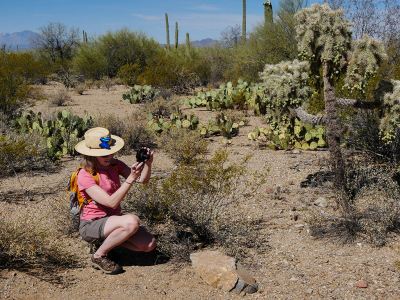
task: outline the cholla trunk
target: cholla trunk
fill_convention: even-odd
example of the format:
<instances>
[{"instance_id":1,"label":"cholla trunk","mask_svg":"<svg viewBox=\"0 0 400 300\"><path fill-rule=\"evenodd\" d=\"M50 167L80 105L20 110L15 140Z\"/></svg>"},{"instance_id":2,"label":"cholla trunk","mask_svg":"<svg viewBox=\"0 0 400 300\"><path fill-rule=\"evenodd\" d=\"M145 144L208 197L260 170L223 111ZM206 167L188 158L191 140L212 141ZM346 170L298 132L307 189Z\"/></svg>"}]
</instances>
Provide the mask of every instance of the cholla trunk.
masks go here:
<instances>
[{"instance_id":1,"label":"cholla trunk","mask_svg":"<svg viewBox=\"0 0 400 300\"><path fill-rule=\"evenodd\" d=\"M331 73L329 63L325 61L324 64L324 88L325 108L326 116L327 134L327 138L330 155L330 163L332 170L332 174L333 186L336 192L343 193L344 197L347 193L347 187L345 175L345 169L344 162L340 147L340 136L338 122L338 116L337 112L335 90ZM337 203L347 210L349 202L344 198ZM339 199L343 197L338 197Z\"/></svg>"}]
</instances>

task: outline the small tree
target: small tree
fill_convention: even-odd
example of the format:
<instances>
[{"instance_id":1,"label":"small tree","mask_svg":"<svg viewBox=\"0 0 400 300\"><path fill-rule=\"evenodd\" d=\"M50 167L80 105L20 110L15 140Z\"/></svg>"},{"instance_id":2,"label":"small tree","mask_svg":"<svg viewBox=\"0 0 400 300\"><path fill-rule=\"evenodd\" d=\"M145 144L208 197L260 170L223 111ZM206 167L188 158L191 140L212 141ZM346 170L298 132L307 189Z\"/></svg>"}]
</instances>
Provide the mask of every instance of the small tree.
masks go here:
<instances>
[{"instance_id":1,"label":"small tree","mask_svg":"<svg viewBox=\"0 0 400 300\"><path fill-rule=\"evenodd\" d=\"M43 26L39 28L40 32L33 37L31 41L34 47L42 57L49 59L53 63L60 59L61 61L73 59L72 58L75 50L78 44L79 38L79 29L72 27L69 31L66 25L59 23L49 22L48 26Z\"/></svg>"}]
</instances>

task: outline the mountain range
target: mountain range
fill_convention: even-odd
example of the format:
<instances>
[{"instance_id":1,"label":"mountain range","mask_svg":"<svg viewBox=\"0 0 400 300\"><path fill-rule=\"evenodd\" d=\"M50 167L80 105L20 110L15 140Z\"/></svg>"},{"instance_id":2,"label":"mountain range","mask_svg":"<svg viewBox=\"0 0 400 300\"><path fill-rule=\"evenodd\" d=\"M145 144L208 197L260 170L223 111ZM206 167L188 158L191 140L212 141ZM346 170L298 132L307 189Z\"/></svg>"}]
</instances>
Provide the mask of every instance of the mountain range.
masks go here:
<instances>
[{"instance_id":1,"label":"mountain range","mask_svg":"<svg viewBox=\"0 0 400 300\"><path fill-rule=\"evenodd\" d=\"M28 49L31 47L30 42L30 38L34 36L36 34L33 32L28 30L24 30L26 31L11 33L12 34L6 33L0 33L0 44L1 48L4 44L6 48L6 49L15 50L18 48L20 50Z\"/></svg>"},{"instance_id":2,"label":"mountain range","mask_svg":"<svg viewBox=\"0 0 400 300\"><path fill-rule=\"evenodd\" d=\"M6 49L15 50L19 50L30 49L31 45L30 40L36 33L28 30L24 30L26 31L11 33L0 33L0 47L3 47L5 45ZM216 45L217 41L209 38L201 40L192 42L195 47L210 46Z\"/></svg>"}]
</instances>

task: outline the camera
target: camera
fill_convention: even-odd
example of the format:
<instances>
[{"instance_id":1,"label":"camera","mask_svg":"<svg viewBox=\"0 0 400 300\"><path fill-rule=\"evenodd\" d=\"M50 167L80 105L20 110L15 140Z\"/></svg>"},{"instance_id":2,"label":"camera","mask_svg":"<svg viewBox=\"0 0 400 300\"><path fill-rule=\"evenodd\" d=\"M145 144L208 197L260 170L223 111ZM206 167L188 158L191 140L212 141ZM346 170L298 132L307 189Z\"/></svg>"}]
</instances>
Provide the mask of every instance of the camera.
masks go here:
<instances>
[{"instance_id":1,"label":"camera","mask_svg":"<svg viewBox=\"0 0 400 300\"><path fill-rule=\"evenodd\" d=\"M138 151L137 149L137 153L136 156L137 162L144 162L151 157L150 156L147 152L147 149L139 149Z\"/></svg>"}]
</instances>

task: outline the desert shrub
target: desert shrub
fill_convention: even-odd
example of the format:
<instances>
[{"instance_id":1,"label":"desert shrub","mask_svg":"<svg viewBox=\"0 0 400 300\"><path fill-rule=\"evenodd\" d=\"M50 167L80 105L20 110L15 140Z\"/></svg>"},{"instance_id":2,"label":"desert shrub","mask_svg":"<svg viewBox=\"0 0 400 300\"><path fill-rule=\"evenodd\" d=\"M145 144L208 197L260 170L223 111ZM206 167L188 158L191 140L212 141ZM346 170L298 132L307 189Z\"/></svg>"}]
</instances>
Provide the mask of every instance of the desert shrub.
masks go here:
<instances>
[{"instance_id":1,"label":"desert shrub","mask_svg":"<svg viewBox=\"0 0 400 300\"><path fill-rule=\"evenodd\" d=\"M84 44L78 48L77 52L72 61L72 65L74 73L82 75L87 79L97 80L101 79L102 76L106 75L107 69L107 60L105 56L101 53L97 44Z\"/></svg>"},{"instance_id":2,"label":"desert shrub","mask_svg":"<svg viewBox=\"0 0 400 300\"><path fill-rule=\"evenodd\" d=\"M49 104L55 106L64 106L68 104L71 100L72 99L69 93L66 89L61 89L56 92L49 95Z\"/></svg>"},{"instance_id":3,"label":"desert shrub","mask_svg":"<svg viewBox=\"0 0 400 300\"><path fill-rule=\"evenodd\" d=\"M34 74L32 71L34 63L33 57L27 53L20 54L12 52L8 53L0 49L0 111L4 112L5 114L10 115L23 106L32 102L29 98L29 96L34 88L30 85L34 82Z\"/></svg>"},{"instance_id":4,"label":"desert shrub","mask_svg":"<svg viewBox=\"0 0 400 300\"><path fill-rule=\"evenodd\" d=\"M13 175L17 172L26 172L34 170L50 170L53 166L53 164L47 156L46 141L43 137L36 133L18 134L7 127L4 132L0 134L0 176L8 176Z\"/></svg>"},{"instance_id":5,"label":"desert shrub","mask_svg":"<svg viewBox=\"0 0 400 300\"><path fill-rule=\"evenodd\" d=\"M384 245L387 241L389 232L398 232L400 229L400 191L398 182L395 179L395 173L393 169L382 164L376 164L372 159L367 159L363 156L358 155L353 157L351 162L347 164L347 173L348 186L351 187L350 194L350 199L346 199L347 206L340 207L336 212L329 213L315 212L311 214L308 222L310 226L311 234L317 237L326 237L338 239L347 242L362 239L378 246ZM345 195L337 193L334 197L349 197Z\"/></svg>"},{"instance_id":6,"label":"desert shrub","mask_svg":"<svg viewBox=\"0 0 400 300\"><path fill-rule=\"evenodd\" d=\"M86 83L80 83L76 85L74 89L79 95L83 95L84 92L88 90L89 87L88 86Z\"/></svg>"},{"instance_id":7,"label":"desert shrub","mask_svg":"<svg viewBox=\"0 0 400 300\"><path fill-rule=\"evenodd\" d=\"M177 94L189 93L191 91L200 84L198 76L197 76L194 64L190 61L182 59L172 53L162 53L150 58L147 65L142 73L138 77L138 81L144 84L153 86L157 88L163 88L168 89Z\"/></svg>"},{"instance_id":8,"label":"desert shrub","mask_svg":"<svg viewBox=\"0 0 400 300\"><path fill-rule=\"evenodd\" d=\"M142 68L146 65L148 59L156 55L160 51L162 51L160 44L153 39L148 37L145 33L132 31L126 28L112 32L110 31L105 34L98 37L97 42L99 52L107 59L107 76L112 78L115 77L122 66L128 63L138 63Z\"/></svg>"},{"instance_id":9,"label":"desert shrub","mask_svg":"<svg viewBox=\"0 0 400 300\"><path fill-rule=\"evenodd\" d=\"M350 132L345 139L346 146L363 151L367 154L374 157L374 159L378 161L391 162L396 166L400 163L400 137L398 134L391 144L386 144L382 139L380 125L379 113L375 111L360 111L355 114L349 115L345 120L345 122L350 125Z\"/></svg>"},{"instance_id":10,"label":"desert shrub","mask_svg":"<svg viewBox=\"0 0 400 300\"><path fill-rule=\"evenodd\" d=\"M133 86L136 82L136 78L140 73L142 68L139 63L127 63L120 68L117 74L121 81L121 83L129 86Z\"/></svg>"},{"instance_id":11,"label":"desert shrub","mask_svg":"<svg viewBox=\"0 0 400 300\"><path fill-rule=\"evenodd\" d=\"M173 127L169 130L163 131L160 136L156 136L157 145L166 152L175 163L178 164L182 163L189 164L205 154L207 150L207 140L202 136L198 130L193 130L182 128Z\"/></svg>"},{"instance_id":12,"label":"desert shrub","mask_svg":"<svg viewBox=\"0 0 400 300\"><path fill-rule=\"evenodd\" d=\"M238 110L228 109L223 111L224 115L233 123L239 123L243 122L243 125L246 126L248 125L250 121L246 114L246 112L241 110L240 111Z\"/></svg>"},{"instance_id":13,"label":"desert shrub","mask_svg":"<svg viewBox=\"0 0 400 300\"><path fill-rule=\"evenodd\" d=\"M225 252L238 258L247 256L250 248L266 247L266 243L257 229L260 219L256 216L251 217L243 211L240 204L245 193L248 200L256 196L256 191L265 179L265 174L250 174L246 169L246 163L250 157L246 157L243 161L237 164L227 165L228 151L220 151L215 153L211 159L190 165L182 164L175 169L164 179L154 179L149 184L142 186L135 186L128 195L125 209L136 213L143 219L152 232L156 233L158 237L158 248L172 259L183 260L188 260L190 252L205 246L215 244L223 247Z\"/></svg>"},{"instance_id":14,"label":"desert shrub","mask_svg":"<svg viewBox=\"0 0 400 300\"><path fill-rule=\"evenodd\" d=\"M154 101L150 101L145 103L145 109L146 113L150 113L154 116L162 117L165 118L169 118L171 113L173 112L177 112L177 109L180 103L180 101L178 97L172 97L166 98L159 96L154 99Z\"/></svg>"},{"instance_id":15,"label":"desert shrub","mask_svg":"<svg viewBox=\"0 0 400 300\"><path fill-rule=\"evenodd\" d=\"M113 79L107 76L104 76L101 80L101 86L104 87L107 91L111 90L109 89L116 84L117 84L115 79Z\"/></svg>"},{"instance_id":16,"label":"desert shrub","mask_svg":"<svg viewBox=\"0 0 400 300\"><path fill-rule=\"evenodd\" d=\"M111 134L119 136L124 140L124 146L119 153L126 154L131 153L132 149L137 149L146 146L150 147L154 145L154 139L152 135L146 130L146 120L143 119L140 113L135 112L128 116L124 117L120 117L112 115L101 117L95 120L95 126L103 127L108 129Z\"/></svg>"},{"instance_id":17,"label":"desert shrub","mask_svg":"<svg viewBox=\"0 0 400 300\"><path fill-rule=\"evenodd\" d=\"M53 227L46 218L49 218L40 210L41 216L28 211L24 213L19 210L14 210L3 208L1 209L3 218L0 218L0 264L1 268L6 268L31 267L39 265L43 268L54 266L60 267L68 267L79 264L75 255L67 250L67 242Z\"/></svg>"}]
</instances>

